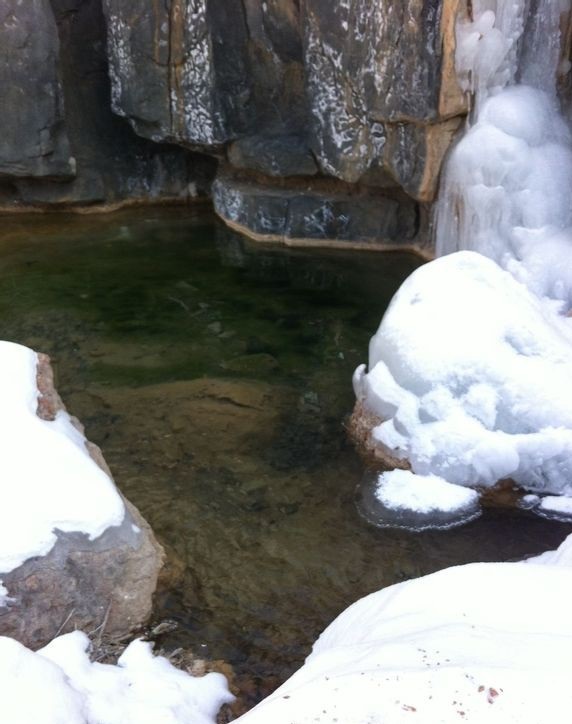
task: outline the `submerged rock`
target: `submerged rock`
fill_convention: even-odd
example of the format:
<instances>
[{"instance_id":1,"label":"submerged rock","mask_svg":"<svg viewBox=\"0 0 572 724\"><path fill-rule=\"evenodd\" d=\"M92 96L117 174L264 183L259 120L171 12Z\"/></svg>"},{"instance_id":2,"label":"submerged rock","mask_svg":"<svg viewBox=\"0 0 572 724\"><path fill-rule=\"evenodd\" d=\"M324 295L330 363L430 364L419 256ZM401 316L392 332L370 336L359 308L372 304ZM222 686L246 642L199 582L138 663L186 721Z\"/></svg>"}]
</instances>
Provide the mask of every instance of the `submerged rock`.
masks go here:
<instances>
[{"instance_id":1,"label":"submerged rock","mask_svg":"<svg viewBox=\"0 0 572 724\"><path fill-rule=\"evenodd\" d=\"M9 0L10 19L2 30L6 43L0 43L0 78L5 77L10 99L2 123L7 132L0 142L0 204L3 208L116 205L128 201L186 201L209 192L217 162L225 162L214 193L218 214L254 238L319 239L321 244L348 240L355 244L379 241L382 247L402 239L419 246L429 242L429 206L434 202L442 161L468 109L454 72L455 21L466 9L466 0L440 0L428 4L409 0L396 7L353 0L341 4L322 0L228 0L221 2L170 0L154 4L141 0L37 0L24 4ZM230 214L226 166L244 175L247 187L241 189L243 206L249 207L239 223ZM338 187L316 189L307 179L317 179Z\"/></svg>"},{"instance_id":2,"label":"submerged rock","mask_svg":"<svg viewBox=\"0 0 572 724\"><path fill-rule=\"evenodd\" d=\"M21 546L5 536L0 554L3 569L0 573L4 595L0 597L0 634L12 637L33 648L44 645L59 633L77 628L115 637L124 635L143 623L150 614L152 599L163 560L163 551L138 511L116 491L100 449L83 437L83 428L77 420L70 418L53 384L53 376L47 355L37 355L37 413L40 423L37 448L23 440L4 438L4 444L24 447L31 458L39 457L38 465L45 470L41 479L18 479L31 468L8 470L3 477L3 486L22 486L29 496L28 506L46 506L42 501L54 497L54 507L26 511L21 494L12 506L4 505L6 519L23 531ZM21 359L33 363L35 356L30 350L10 345ZM77 493L60 486L60 477L77 488ZM29 403L33 406L36 396L32 388L28 391ZM25 414L26 400L19 398L15 401ZM51 454L50 447L57 444L57 457ZM39 492L39 486L51 486L56 488ZM70 493L78 502L68 500Z\"/></svg>"}]
</instances>

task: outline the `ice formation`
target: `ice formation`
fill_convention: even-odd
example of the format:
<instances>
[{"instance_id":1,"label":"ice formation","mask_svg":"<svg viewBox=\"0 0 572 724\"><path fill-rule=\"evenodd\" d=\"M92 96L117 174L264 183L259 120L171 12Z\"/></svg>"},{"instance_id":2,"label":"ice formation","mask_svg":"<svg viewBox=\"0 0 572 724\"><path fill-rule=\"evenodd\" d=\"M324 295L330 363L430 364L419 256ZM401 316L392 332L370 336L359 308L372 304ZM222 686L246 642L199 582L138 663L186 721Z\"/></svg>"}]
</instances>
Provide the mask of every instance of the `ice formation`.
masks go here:
<instances>
[{"instance_id":1,"label":"ice formation","mask_svg":"<svg viewBox=\"0 0 572 724\"><path fill-rule=\"evenodd\" d=\"M44 421L37 416L38 392L36 381L38 356L28 348L8 342L0 342L0 438L2 442L1 467L1 480L4 502L0 514L0 574L10 572L31 557L48 554L57 539L57 532L82 532L95 539L111 526L121 524L125 514L124 504L113 483L88 455L83 435L73 426L67 413L60 411L54 421ZM6 594L0 584L0 606Z\"/></svg>"},{"instance_id":2,"label":"ice formation","mask_svg":"<svg viewBox=\"0 0 572 724\"><path fill-rule=\"evenodd\" d=\"M457 71L465 88L475 92L475 110L467 131L450 155L445 169L437 214L436 243L438 257L462 249L475 250L492 258L537 294L562 301L568 309L572 304L572 135L561 114L556 89L559 69L561 13L570 9L569 0L541 0L533 6L523 0L479 0L473 3L473 21L460 22L458 29Z\"/></svg>"},{"instance_id":3,"label":"ice formation","mask_svg":"<svg viewBox=\"0 0 572 724\"><path fill-rule=\"evenodd\" d=\"M537 297L488 258L474 252L460 252L431 262L417 270L399 289L370 345L369 374L362 368L355 377L356 394L383 422L372 432L373 439L395 457L407 459L416 474L437 475L454 484L485 488L509 477L528 490L553 494L572 493L572 326L569 319L553 313L553 303Z\"/></svg>"},{"instance_id":4,"label":"ice formation","mask_svg":"<svg viewBox=\"0 0 572 724\"><path fill-rule=\"evenodd\" d=\"M552 496L523 505L545 516L572 518L572 500L553 498L572 495L572 320L568 316L572 307L572 133L560 110L556 77L570 69L560 61L562 14L570 9L570 0L473 0L471 17L458 22L456 64L461 87L473 94L474 105L465 134L450 153L444 172L436 218L436 249L441 258L415 273L397 294L370 346L369 374L358 368L353 384L364 407L385 421L372 431L372 443L390 455L408 461L414 474L439 476L451 483L485 489L504 479L511 479L524 489Z\"/></svg>"},{"instance_id":5,"label":"ice formation","mask_svg":"<svg viewBox=\"0 0 572 724\"><path fill-rule=\"evenodd\" d=\"M362 481L359 491L358 508L367 520L379 527L393 527L420 530L431 528L445 529L469 522L480 515L479 496L475 490L454 485L435 475L416 475L410 471L397 469L389 472L379 473L371 472L366 474L366 480Z\"/></svg>"},{"instance_id":6,"label":"ice formation","mask_svg":"<svg viewBox=\"0 0 572 724\"><path fill-rule=\"evenodd\" d=\"M569 614L569 593L572 588L572 569L561 550L572 545L572 538L556 552L522 563L475 564L453 568L393 586L359 600L339 616L320 636L304 666L269 698L240 719L241 724L338 722L342 724L402 724L407 721L431 724L438 722L470 722L474 724L543 724L568 724L572 702L569 680L572 673L572 619ZM539 611L550 611L548 616L539 616Z\"/></svg>"},{"instance_id":7,"label":"ice formation","mask_svg":"<svg viewBox=\"0 0 572 724\"><path fill-rule=\"evenodd\" d=\"M36 654L12 639L0 637L0 678L2 684L1 721L10 724L214 724L221 705L233 700L224 676L213 672L197 679L175 668L165 658L153 656L149 644L137 640L129 645L115 666L90 662L87 652L89 642L84 633L76 632L57 638Z\"/></svg>"}]
</instances>

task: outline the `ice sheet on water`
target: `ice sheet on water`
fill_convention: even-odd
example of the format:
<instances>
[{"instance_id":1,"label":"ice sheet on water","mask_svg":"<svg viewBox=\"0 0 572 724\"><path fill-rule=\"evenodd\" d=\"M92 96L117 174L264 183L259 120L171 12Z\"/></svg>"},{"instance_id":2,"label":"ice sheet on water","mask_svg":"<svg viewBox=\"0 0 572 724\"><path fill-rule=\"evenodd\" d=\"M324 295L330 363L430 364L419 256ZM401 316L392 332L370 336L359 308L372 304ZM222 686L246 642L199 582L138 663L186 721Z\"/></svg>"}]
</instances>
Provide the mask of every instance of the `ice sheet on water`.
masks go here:
<instances>
[{"instance_id":1,"label":"ice sheet on water","mask_svg":"<svg viewBox=\"0 0 572 724\"><path fill-rule=\"evenodd\" d=\"M382 473L368 472L358 487L358 510L370 522L379 527L401 528L413 531L419 531L431 529L446 529L467 523L480 515L479 496L474 490L451 484L443 479L433 475L417 475L407 470L395 470Z\"/></svg>"}]
</instances>

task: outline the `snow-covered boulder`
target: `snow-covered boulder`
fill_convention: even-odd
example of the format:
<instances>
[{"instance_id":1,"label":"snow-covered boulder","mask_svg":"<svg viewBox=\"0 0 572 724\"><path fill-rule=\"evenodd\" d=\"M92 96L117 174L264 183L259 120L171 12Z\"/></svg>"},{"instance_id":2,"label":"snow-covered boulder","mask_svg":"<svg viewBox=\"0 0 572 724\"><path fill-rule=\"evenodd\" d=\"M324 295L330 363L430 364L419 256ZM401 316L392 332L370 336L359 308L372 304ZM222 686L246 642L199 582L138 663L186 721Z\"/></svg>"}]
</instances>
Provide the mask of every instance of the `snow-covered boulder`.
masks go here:
<instances>
[{"instance_id":1,"label":"snow-covered boulder","mask_svg":"<svg viewBox=\"0 0 572 724\"><path fill-rule=\"evenodd\" d=\"M569 608L572 577L570 558L561 553L520 563L487 563L450 568L428 576L398 584L361 599L345 611L322 633L303 667L266 700L240 719L241 724L316 724L386 724L458 722L477 724L547 724L568 724L572 707L572 691L569 684L572 673L572 619ZM572 546L572 537L565 548Z\"/></svg>"},{"instance_id":2,"label":"snow-covered boulder","mask_svg":"<svg viewBox=\"0 0 572 724\"><path fill-rule=\"evenodd\" d=\"M57 638L36 654L12 639L0 637L0 680L2 684L2 721L11 724L214 724L220 707L233 699L223 674L209 673L202 677L193 677L175 668L165 658L152 656L150 644L137 640L131 643L114 666L90 662L87 652L89 642L86 634L75 632Z\"/></svg>"},{"instance_id":3,"label":"snow-covered boulder","mask_svg":"<svg viewBox=\"0 0 572 724\"><path fill-rule=\"evenodd\" d=\"M421 476L439 477L450 484L488 490L502 481L511 480L521 489L542 495L572 496L572 319L560 313L566 309L557 301L538 297L494 262L479 254L465 251L440 258L416 270L399 289L370 344L368 371L364 364L355 371L354 384L357 400L350 428L361 449L373 454L385 468L401 467ZM545 514L563 518L572 507L567 500L543 504L539 497L537 509ZM457 506L452 496L451 511ZM391 499L382 504L391 507Z\"/></svg>"},{"instance_id":4,"label":"snow-covered boulder","mask_svg":"<svg viewBox=\"0 0 572 724\"><path fill-rule=\"evenodd\" d=\"M122 635L143 622L151 613L151 601L164 554L146 523L135 508L121 497L114 484L99 448L86 440L80 423L68 415L54 387L48 358L16 344L0 341L0 490L2 497L0 512L0 635L10 636L34 648L45 644L61 631L74 629L97 630L110 635Z\"/></svg>"}]
</instances>

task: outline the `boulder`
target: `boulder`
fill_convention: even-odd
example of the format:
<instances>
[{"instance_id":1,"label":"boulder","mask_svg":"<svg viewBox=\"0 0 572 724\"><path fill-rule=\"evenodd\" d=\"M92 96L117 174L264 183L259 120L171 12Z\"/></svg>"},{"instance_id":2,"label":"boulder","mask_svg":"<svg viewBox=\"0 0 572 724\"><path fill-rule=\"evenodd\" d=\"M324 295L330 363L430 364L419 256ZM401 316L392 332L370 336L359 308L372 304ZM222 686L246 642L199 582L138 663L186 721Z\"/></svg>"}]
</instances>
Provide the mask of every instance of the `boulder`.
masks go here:
<instances>
[{"instance_id":1,"label":"boulder","mask_svg":"<svg viewBox=\"0 0 572 724\"><path fill-rule=\"evenodd\" d=\"M112 637L121 637L143 623L151 613L152 599L164 555L150 528L136 509L113 488L109 471L99 448L85 440L81 424L74 418L70 418L53 384L53 376L47 355L37 355L37 416L48 425L45 437L63 434L67 439L58 443L62 452L74 446L83 447L85 452L84 471L92 473L95 465L103 472L97 474L107 487L97 490L87 489L84 496L109 497L113 510L119 511L111 525L98 535L92 535L93 528L97 530L98 521L85 521L80 530L74 530L62 511L60 519L49 518L55 539L42 542L40 553L20 562L20 552L11 553L18 566L0 572L4 593L0 600L0 635L13 637L32 649L43 646L60 633L77 629ZM66 471L45 469L45 479L21 481L30 491L30 506L38 505L33 491ZM17 353L22 360L29 359L32 351L10 345L1 349L4 359L7 351ZM23 528L28 525L25 509L17 508L8 514L22 518L17 524ZM17 473L3 484L19 484ZM84 481L80 478L76 481L82 498ZM31 448L28 453L32 456L41 455L43 451ZM72 460L63 455L61 462L62 468ZM48 457L44 464L53 468L53 458ZM93 518L99 515L94 504ZM4 562L7 551L0 551ZM54 496L60 495L60 490L54 490Z\"/></svg>"}]
</instances>

